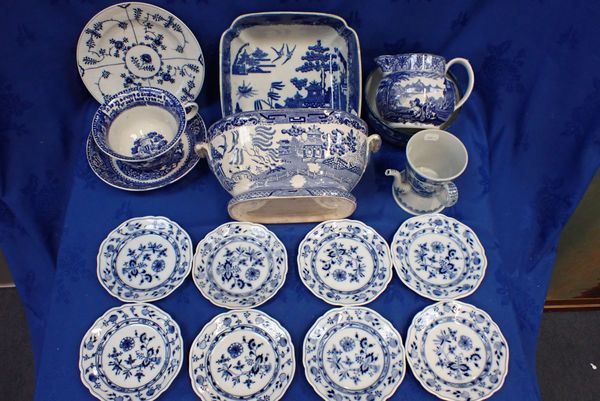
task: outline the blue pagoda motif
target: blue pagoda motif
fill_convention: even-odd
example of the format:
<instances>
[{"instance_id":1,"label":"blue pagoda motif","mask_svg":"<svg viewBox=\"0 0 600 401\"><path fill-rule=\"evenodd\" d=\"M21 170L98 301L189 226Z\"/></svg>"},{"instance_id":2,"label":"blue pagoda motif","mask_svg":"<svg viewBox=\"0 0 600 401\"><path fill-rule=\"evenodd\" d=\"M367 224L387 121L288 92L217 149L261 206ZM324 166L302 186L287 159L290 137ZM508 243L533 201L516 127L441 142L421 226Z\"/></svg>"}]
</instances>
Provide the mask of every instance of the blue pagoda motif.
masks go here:
<instances>
[{"instance_id":1,"label":"blue pagoda motif","mask_svg":"<svg viewBox=\"0 0 600 401\"><path fill-rule=\"evenodd\" d=\"M270 68L275 67L275 64L267 63L270 61L269 54L258 47L250 54L247 49L250 43L246 43L241 46L237 53L231 68L232 75L247 75L251 73L269 73L272 72L266 68Z\"/></svg>"}]
</instances>

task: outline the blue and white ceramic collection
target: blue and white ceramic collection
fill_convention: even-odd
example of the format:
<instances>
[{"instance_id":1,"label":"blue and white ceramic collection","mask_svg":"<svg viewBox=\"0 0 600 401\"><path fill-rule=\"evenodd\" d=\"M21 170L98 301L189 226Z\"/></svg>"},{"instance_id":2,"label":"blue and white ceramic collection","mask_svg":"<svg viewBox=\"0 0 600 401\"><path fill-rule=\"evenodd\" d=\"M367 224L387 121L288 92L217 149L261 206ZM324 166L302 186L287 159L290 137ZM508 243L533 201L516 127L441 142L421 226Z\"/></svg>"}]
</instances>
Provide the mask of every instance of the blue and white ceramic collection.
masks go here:
<instances>
[{"instance_id":1,"label":"blue and white ceramic collection","mask_svg":"<svg viewBox=\"0 0 600 401\"><path fill-rule=\"evenodd\" d=\"M487 265L487 260L484 249L476 234L466 225L454 219L441 214L428 214L413 217L405 221L398 229L391 244L392 255L396 272L405 285L420 295L433 300L442 300L463 298L471 294L478 288L484 277Z\"/></svg>"},{"instance_id":2,"label":"blue and white ceramic collection","mask_svg":"<svg viewBox=\"0 0 600 401\"><path fill-rule=\"evenodd\" d=\"M231 309L255 307L262 304L274 296L283 285L287 274L287 253L284 245L272 232L262 225L242 222L223 224L208 234L198 244L194 255L193 280L197 287L204 296L215 305Z\"/></svg>"},{"instance_id":3,"label":"blue and white ceramic collection","mask_svg":"<svg viewBox=\"0 0 600 401\"><path fill-rule=\"evenodd\" d=\"M325 400L364 401L383 401L391 397L400 385L406 373L405 354L401 336L391 323L371 309L363 307L346 307L331 309L318 319L305 336L303 350L303 361L306 378L318 395Z\"/></svg>"},{"instance_id":4,"label":"blue and white ceramic collection","mask_svg":"<svg viewBox=\"0 0 600 401\"><path fill-rule=\"evenodd\" d=\"M103 401L125 400L130 401L151 401L157 399L169 386L180 370L184 360L183 342L178 324L166 313L153 305L141 303L123 305L109 310L98 319L87 332L81 341L79 364L81 380L93 396Z\"/></svg>"},{"instance_id":5,"label":"blue and white ceramic collection","mask_svg":"<svg viewBox=\"0 0 600 401\"><path fill-rule=\"evenodd\" d=\"M378 56L375 60L383 75L376 92L376 104L378 112L390 127L437 128L447 121L454 111L462 106L471 94L474 84L474 74L470 64L465 58L455 58L446 63L444 58L436 55L420 53L389 55ZM468 75L468 85L462 98L456 100L454 84L447 76L449 68L455 64L463 65Z\"/></svg>"},{"instance_id":6,"label":"blue and white ceramic collection","mask_svg":"<svg viewBox=\"0 0 600 401\"><path fill-rule=\"evenodd\" d=\"M347 217L356 209L356 201L350 192L358 182L365 170L371 153L379 149L381 140L378 135L368 136L367 127L363 120L346 112L323 109L305 110L286 109L239 113L218 121L209 128L208 143L198 145L199 152L207 156L211 169L222 185L233 197L228 206L229 215L234 219L268 223L308 222Z\"/></svg>"},{"instance_id":7,"label":"blue and white ceramic collection","mask_svg":"<svg viewBox=\"0 0 600 401\"><path fill-rule=\"evenodd\" d=\"M98 278L103 287L113 296L124 302L148 302L164 298L180 286L191 271L193 254L191 240L188 234L176 223L164 217L147 216L128 220L112 231L102 243L97 256L97 272Z\"/></svg>"},{"instance_id":8,"label":"blue and white ceramic collection","mask_svg":"<svg viewBox=\"0 0 600 401\"><path fill-rule=\"evenodd\" d=\"M267 314L257 310L234 310L217 316L205 326L193 342L190 352L189 373L193 389L201 400L230 401L276 401L281 399L292 381L295 371L295 360L293 342L287 330Z\"/></svg>"},{"instance_id":9,"label":"blue and white ceramic collection","mask_svg":"<svg viewBox=\"0 0 600 401\"><path fill-rule=\"evenodd\" d=\"M343 306L362 305L371 302L385 290L392 277L392 261L389 247L386 241L372 228L357 220L334 220L324 222L318 225L305 236L298 249L298 267L301 279L305 285L315 296L331 304Z\"/></svg>"},{"instance_id":10,"label":"blue and white ceramic collection","mask_svg":"<svg viewBox=\"0 0 600 401\"><path fill-rule=\"evenodd\" d=\"M489 398L502 387L508 371L509 349L506 341L498 326L487 313L471 305L457 301L448 300L436 303L425 308L415 316L408 330L406 341L407 358L413 374L425 389L442 400L455 401L475 401Z\"/></svg>"},{"instance_id":11,"label":"blue and white ceramic collection","mask_svg":"<svg viewBox=\"0 0 600 401\"><path fill-rule=\"evenodd\" d=\"M95 99L101 103L111 96L124 89L144 86L162 88L172 93L182 102L194 101L202 88L205 71L203 54L199 44L191 30L180 20L170 12L150 4L136 2L113 5L101 11L86 24L79 38L77 46L77 60L79 73L86 87Z\"/></svg>"},{"instance_id":12,"label":"blue and white ceramic collection","mask_svg":"<svg viewBox=\"0 0 600 401\"><path fill-rule=\"evenodd\" d=\"M453 181L463 173L468 163L468 154L466 148L460 140L449 132L435 129L419 131L411 137L406 147L406 169L401 172L391 169L386 170L386 175L394 177L392 192L396 203L407 212L414 215L429 213L436 213L447 207L453 206L458 201L458 190Z\"/></svg>"},{"instance_id":13,"label":"blue and white ceramic collection","mask_svg":"<svg viewBox=\"0 0 600 401\"><path fill-rule=\"evenodd\" d=\"M200 159L194 148L197 143L206 141L206 128L201 117L197 115L187 123L185 131L180 140L165 156L161 156L159 161L153 163L154 168L137 168L130 163L115 159L102 152L98 147L90 134L87 141L86 151L88 162L93 172L103 181L109 185L119 189L131 191L143 191L155 189L168 185L182 178L194 168Z\"/></svg>"},{"instance_id":14,"label":"blue and white ceramic collection","mask_svg":"<svg viewBox=\"0 0 600 401\"><path fill-rule=\"evenodd\" d=\"M359 115L361 106L361 67L359 41L355 31L348 27L343 19L334 15L318 13L284 12L269 12L243 15L237 18L222 35L220 47L221 99L223 116L244 111L289 108L326 108L340 110Z\"/></svg>"}]
</instances>

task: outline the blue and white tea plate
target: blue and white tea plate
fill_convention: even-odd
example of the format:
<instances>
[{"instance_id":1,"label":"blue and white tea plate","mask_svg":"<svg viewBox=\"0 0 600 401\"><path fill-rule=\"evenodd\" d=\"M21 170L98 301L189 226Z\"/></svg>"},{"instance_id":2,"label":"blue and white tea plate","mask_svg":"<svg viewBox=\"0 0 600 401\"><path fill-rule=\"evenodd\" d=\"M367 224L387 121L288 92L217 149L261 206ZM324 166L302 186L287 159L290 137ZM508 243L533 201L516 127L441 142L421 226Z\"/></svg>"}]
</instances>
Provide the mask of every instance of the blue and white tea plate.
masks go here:
<instances>
[{"instance_id":1,"label":"blue and white tea plate","mask_svg":"<svg viewBox=\"0 0 600 401\"><path fill-rule=\"evenodd\" d=\"M126 88L144 86L159 87L172 93L183 102L195 100L201 90L205 73L204 59L200 45L191 30L180 20L168 11L153 5L139 2L132 2L113 5L99 12L85 26L79 38L77 46L77 60L79 73L87 89L100 104L108 97Z\"/></svg>"},{"instance_id":2,"label":"blue and white tea plate","mask_svg":"<svg viewBox=\"0 0 600 401\"><path fill-rule=\"evenodd\" d=\"M471 305L458 301L441 301L427 307L415 316L409 329L406 340L407 358L413 374L426 390L443 400L454 401L475 401L489 398L502 387L508 370L509 352L507 343L498 326L487 313Z\"/></svg>"},{"instance_id":3,"label":"blue and white tea plate","mask_svg":"<svg viewBox=\"0 0 600 401\"><path fill-rule=\"evenodd\" d=\"M167 155L167 159L155 167L147 169L141 169L129 163L114 159L102 152L90 135L87 140L86 151L88 162L93 172L105 183L119 189L131 191L145 191L160 188L170 184L182 178L194 168L200 159L198 155L194 150L195 145L206 140L206 128L201 117L197 115L188 122L185 132L180 141Z\"/></svg>"},{"instance_id":4,"label":"blue and white tea plate","mask_svg":"<svg viewBox=\"0 0 600 401\"><path fill-rule=\"evenodd\" d=\"M164 217L147 216L128 220L112 231L102 243L97 256L97 272L98 278L103 287L113 296L124 302L143 302L154 301L166 297L181 285L191 270L193 254L193 246L189 235L176 223Z\"/></svg>"},{"instance_id":5,"label":"blue and white tea plate","mask_svg":"<svg viewBox=\"0 0 600 401\"><path fill-rule=\"evenodd\" d=\"M190 352L189 372L193 389L202 400L229 401L276 401L282 398L293 378L295 370L295 360L293 343L288 332L274 319L259 310L234 310L217 316L206 325L194 340Z\"/></svg>"},{"instance_id":6,"label":"blue and white tea plate","mask_svg":"<svg viewBox=\"0 0 600 401\"><path fill-rule=\"evenodd\" d=\"M395 269L404 284L420 295L433 300L456 299L465 297L473 293L480 285L484 277L487 265L487 260L484 249L476 234L466 225L454 219L441 214L426 214L408 219L400 226L395 235L391 247Z\"/></svg>"},{"instance_id":7,"label":"blue and white tea plate","mask_svg":"<svg viewBox=\"0 0 600 401\"><path fill-rule=\"evenodd\" d=\"M319 318L308 332L304 340L303 355L303 362L307 379L315 391L325 400L362 401L382 401L391 397L403 381L406 369L405 362L405 352L401 336L391 323L371 309L363 307L346 307L332 309Z\"/></svg>"},{"instance_id":8,"label":"blue and white tea plate","mask_svg":"<svg viewBox=\"0 0 600 401\"><path fill-rule=\"evenodd\" d=\"M204 296L215 305L231 309L255 307L269 300L284 284L287 272L287 253L284 245L272 232L262 225L243 222L230 222L222 225L206 235L198 244L194 256L193 279L197 287Z\"/></svg>"},{"instance_id":9,"label":"blue and white tea plate","mask_svg":"<svg viewBox=\"0 0 600 401\"><path fill-rule=\"evenodd\" d=\"M392 263L389 246L385 240L372 228L359 221L345 220L332 220L321 223L308 233L299 246L298 255L298 266L301 279L306 286L314 295L327 302L334 305L361 305L371 302L385 290L392 277Z\"/></svg>"},{"instance_id":10,"label":"blue and white tea plate","mask_svg":"<svg viewBox=\"0 0 600 401\"><path fill-rule=\"evenodd\" d=\"M326 108L346 111L360 116L361 102L361 69L359 41L355 31L348 27L343 19L334 15L318 13L283 12L269 12L243 15L237 18L221 37L220 48L221 103L223 116L245 111L286 108Z\"/></svg>"},{"instance_id":11,"label":"blue and white tea plate","mask_svg":"<svg viewBox=\"0 0 600 401\"><path fill-rule=\"evenodd\" d=\"M81 343L79 364L82 382L96 398L105 401L151 401L156 399L166 390L180 371L184 359L183 342L179 326L167 313L150 304L138 303L124 305L109 310L96 321L84 336Z\"/></svg>"}]
</instances>

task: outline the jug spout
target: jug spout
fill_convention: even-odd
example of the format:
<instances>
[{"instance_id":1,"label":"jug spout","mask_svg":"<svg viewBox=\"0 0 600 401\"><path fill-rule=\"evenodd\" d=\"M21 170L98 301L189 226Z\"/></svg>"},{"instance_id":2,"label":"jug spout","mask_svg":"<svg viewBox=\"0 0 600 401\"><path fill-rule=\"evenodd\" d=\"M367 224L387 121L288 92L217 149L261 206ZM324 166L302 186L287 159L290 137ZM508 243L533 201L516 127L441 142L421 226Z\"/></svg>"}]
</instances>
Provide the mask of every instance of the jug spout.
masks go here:
<instances>
[{"instance_id":1,"label":"jug spout","mask_svg":"<svg viewBox=\"0 0 600 401\"><path fill-rule=\"evenodd\" d=\"M385 171L385 175L394 177L394 186L398 186L397 187L401 186L402 182L402 175L398 170L392 169L388 169Z\"/></svg>"}]
</instances>

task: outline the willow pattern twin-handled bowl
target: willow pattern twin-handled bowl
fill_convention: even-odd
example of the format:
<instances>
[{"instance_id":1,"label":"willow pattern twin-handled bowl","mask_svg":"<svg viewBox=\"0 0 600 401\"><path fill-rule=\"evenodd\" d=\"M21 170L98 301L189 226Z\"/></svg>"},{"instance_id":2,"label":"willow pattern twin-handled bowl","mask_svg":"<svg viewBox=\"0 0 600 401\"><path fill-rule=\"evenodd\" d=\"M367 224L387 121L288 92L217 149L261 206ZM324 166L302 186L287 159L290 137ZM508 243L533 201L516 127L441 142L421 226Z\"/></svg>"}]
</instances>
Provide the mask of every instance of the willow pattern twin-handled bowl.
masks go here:
<instances>
[{"instance_id":1,"label":"willow pattern twin-handled bowl","mask_svg":"<svg viewBox=\"0 0 600 401\"><path fill-rule=\"evenodd\" d=\"M280 109L239 113L224 118L211 126L208 133L208 142L196 145L197 153L207 156L210 168L222 185L233 197L228 206L228 212L233 219L265 223L313 222L347 217L356 209L356 201L350 192L359 181L366 168L371 153L379 150L381 140L378 135L368 136L367 125L363 120L347 112L327 109Z\"/></svg>"}]
</instances>

